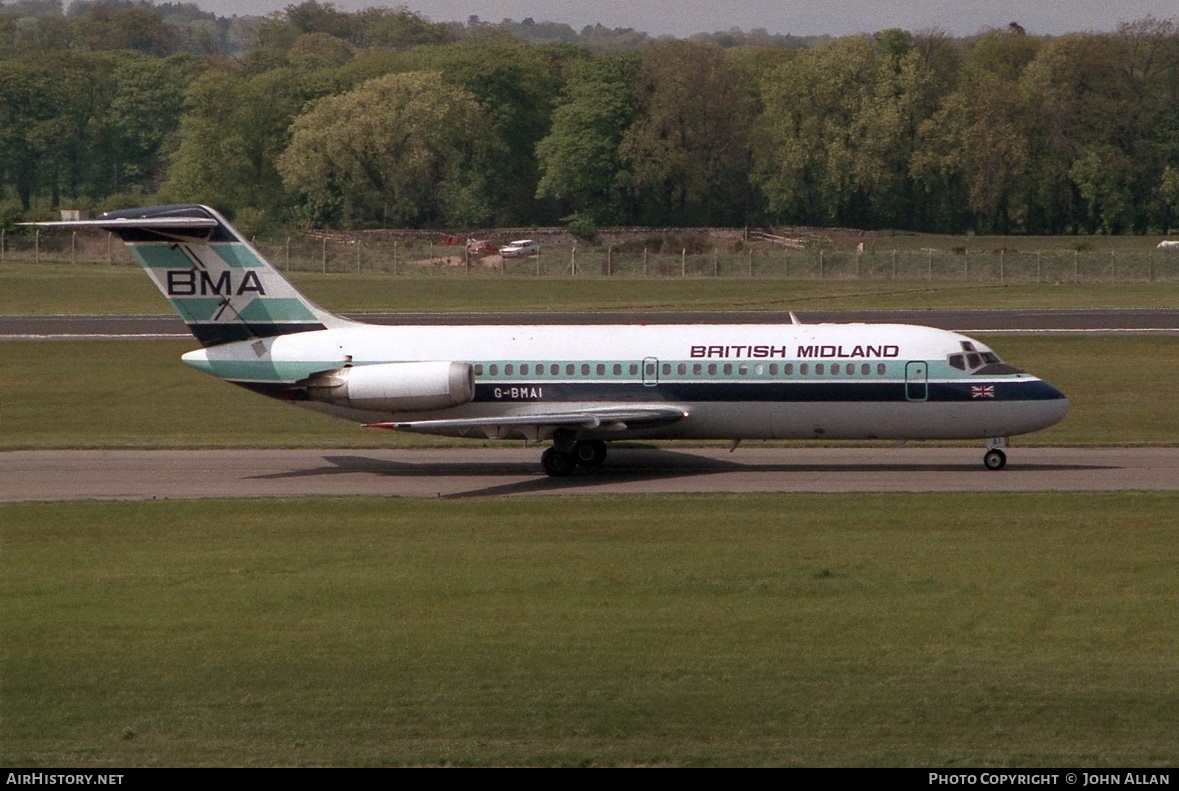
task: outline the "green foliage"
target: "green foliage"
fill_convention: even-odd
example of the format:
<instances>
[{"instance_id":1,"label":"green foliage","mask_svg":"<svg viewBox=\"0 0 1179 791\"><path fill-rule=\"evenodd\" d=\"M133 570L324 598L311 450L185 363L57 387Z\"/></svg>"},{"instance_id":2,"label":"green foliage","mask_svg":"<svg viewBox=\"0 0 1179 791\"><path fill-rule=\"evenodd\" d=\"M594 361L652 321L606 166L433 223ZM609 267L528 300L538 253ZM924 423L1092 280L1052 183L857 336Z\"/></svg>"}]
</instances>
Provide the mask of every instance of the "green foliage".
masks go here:
<instances>
[{"instance_id":1,"label":"green foliage","mask_svg":"<svg viewBox=\"0 0 1179 791\"><path fill-rule=\"evenodd\" d=\"M277 163L286 185L301 197L306 219L311 223L336 222L350 226L476 224L490 213L481 195L486 186L477 179L486 153L481 139L482 109L469 93L446 85L438 73L419 72L388 75L371 81L348 93L323 98L294 122L291 144Z\"/></svg>"},{"instance_id":2,"label":"green foliage","mask_svg":"<svg viewBox=\"0 0 1179 791\"><path fill-rule=\"evenodd\" d=\"M737 29L680 40L654 40L639 31L534 21L434 23L405 7L344 11L329 3L307 0L268 17L219 18L188 3L153 5L141 0L78 0L65 13L55 0L21 0L0 5L0 197L18 200L25 209L109 205L112 196L141 196L148 201L205 201L273 223L293 220L367 224L393 221L367 197L348 196L343 182L292 195L277 168L297 122L321 98L344 95L385 75L432 71L479 105L478 152L468 156L459 188L453 174L439 181L420 212L394 214L415 223L458 222L518 226L555 224L563 216L594 224L759 225L778 223L983 233L1148 233L1168 230L1179 207L1179 25L1149 17L1106 32L1034 37L1015 24L964 39L893 29L837 39L799 39Z\"/></svg>"}]
</instances>

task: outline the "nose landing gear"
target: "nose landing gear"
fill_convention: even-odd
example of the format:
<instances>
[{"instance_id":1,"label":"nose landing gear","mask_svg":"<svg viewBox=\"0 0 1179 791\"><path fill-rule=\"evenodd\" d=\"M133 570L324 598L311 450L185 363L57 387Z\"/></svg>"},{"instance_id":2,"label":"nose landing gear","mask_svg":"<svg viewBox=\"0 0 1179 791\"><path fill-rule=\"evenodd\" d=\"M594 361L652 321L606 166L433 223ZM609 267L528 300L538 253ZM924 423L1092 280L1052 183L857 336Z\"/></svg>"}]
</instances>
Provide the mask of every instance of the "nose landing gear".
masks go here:
<instances>
[{"instance_id":1,"label":"nose landing gear","mask_svg":"<svg viewBox=\"0 0 1179 791\"><path fill-rule=\"evenodd\" d=\"M1001 449L1007 447L1007 437L1000 437L987 439L987 451L984 455L984 465L986 469L995 471L1003 469L1008 461L1005 452Z\"/></svg>"}]
</instances>

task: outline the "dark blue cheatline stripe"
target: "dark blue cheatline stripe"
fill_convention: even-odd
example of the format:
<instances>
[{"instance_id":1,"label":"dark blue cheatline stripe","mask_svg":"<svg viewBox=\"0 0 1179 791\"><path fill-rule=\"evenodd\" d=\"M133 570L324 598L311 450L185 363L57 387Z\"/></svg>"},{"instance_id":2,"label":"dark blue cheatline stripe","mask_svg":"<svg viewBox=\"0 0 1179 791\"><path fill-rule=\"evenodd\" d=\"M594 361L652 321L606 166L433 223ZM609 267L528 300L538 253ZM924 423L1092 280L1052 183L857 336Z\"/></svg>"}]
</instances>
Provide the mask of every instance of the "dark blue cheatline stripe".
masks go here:
<instances>
[{"instance_id":1,"label":"dark blue cheatline stripe","mask_svg":"<svg viewBox=\"0 0 1179 791\"><path fill-rule=\"evenodd\" d=\"M275 322L273 323L188 323L189 329L202 345L208 347L238 341L272 337L289 334L326 329L323 324L316 322Z\"/></svg>"},{"instance_id":2,"label":"dark blue cheatline stripe","mask_svg":"<svg viewBox=\"0 0 1179 791\"><path fill-rule=\"evenodd\" d=\"M846 402L907 402L905 382L846 381L772 382L661 382L652 388L639 382L624 383L532 381L507 381L494 383L479 381L473 399L477 402L571 402L575 401L690 402ZM1065 397L1052 386L1038 380L982 383L967 381L948 383L932 382L928 383L928 402L1011 401L1057 400ZM976 397L973 387L994 385L994 397ZM520 392L513 396L513 388Z\"/></svg>"},{"instance_id":3,"label":"dark blue cheatline stripe","mask_svg":"<svg viewBox=\"0 0 1179 791\"><path fill-rule=\"evenodd\" d=\"M655 388L636 383L509 382L496 384L480 382L476 386L474 402L492 403L641 402L647 403L704 402L769 402L792 403L837 402L850 403L879 402L906 402L905 384L901 382L832 383L828 382L796 383L662 383ZM970 383L929 383L929 399L919 403L1058 400L1065 396L1043 381L995 383L995 398L974 397ZM228 381L258 393L288 400L308 400L305 391L289 383ZM512 387L527 392L512 396ZM495 389L500 388L501 396L496 398Z\"/></svg>"}]
</instances>

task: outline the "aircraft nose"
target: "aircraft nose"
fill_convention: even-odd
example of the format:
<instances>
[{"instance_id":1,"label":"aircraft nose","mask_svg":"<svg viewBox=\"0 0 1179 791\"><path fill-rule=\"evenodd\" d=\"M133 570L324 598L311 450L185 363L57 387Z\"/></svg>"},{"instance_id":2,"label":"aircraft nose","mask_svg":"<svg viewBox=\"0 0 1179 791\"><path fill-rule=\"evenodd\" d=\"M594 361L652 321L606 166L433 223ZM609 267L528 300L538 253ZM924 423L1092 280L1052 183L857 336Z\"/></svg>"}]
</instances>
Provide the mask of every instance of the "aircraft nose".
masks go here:
<instances>
[{"instance_id":1,"label":"aircraft nose","mask_svg":"<svg viewBox=\"0 0 1179 791\"><path fill-rule=\"evenodd\" d=\"M1058 423L1066 417L1070 408L1070 402L1063 392L1051 385L1042 382L1043 390L1043 398L1039 403L1039 410L1042 421L1041 427L1045 428Z\"/></svg>"}]
</instances>

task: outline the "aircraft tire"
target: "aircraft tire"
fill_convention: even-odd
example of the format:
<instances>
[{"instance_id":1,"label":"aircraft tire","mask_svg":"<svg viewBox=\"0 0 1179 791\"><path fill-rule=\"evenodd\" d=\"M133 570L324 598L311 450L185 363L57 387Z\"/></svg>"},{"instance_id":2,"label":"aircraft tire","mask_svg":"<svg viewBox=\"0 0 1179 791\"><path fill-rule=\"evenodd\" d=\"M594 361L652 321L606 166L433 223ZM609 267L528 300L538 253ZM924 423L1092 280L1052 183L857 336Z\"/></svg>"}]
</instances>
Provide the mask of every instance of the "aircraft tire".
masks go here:
<instances>
[{"instance_id":1,"label":"aircraft tire","mask_svg":"<svg viewBox=\"0 0 1179 791\"><path fill-rule=\"evenodd\" d=\"M601 440L578 441L573 448L573 455L578 465L589 468L595 468L601 466L605 460L607 453L607 447L605 442Z\"/></svg>"},{"instance_id":2,"label":"aircraft tire","mask_svg":"<svg viewBox=\"0 0 1179 791\"><path fill-rule=\"evenodd\" d=\"M564 477L570 475L575 471L577 464L575 457L572 453L559 450L554 447L545 450L541 457L541 463L545 473L551 477Z\"/></svg>"},{"instance_id":3,"label":"aircraft tire","mask_svg":"<svg viewBox=\"0 0 1179 791\"><path fill-rule=\"evenodd\" d=\"M989 470L1000 470L1005 467L1007 460L1006 454L1001 450L997 449L993 449L984 454L984 465Z\"/></svg>"}]
</instances>

